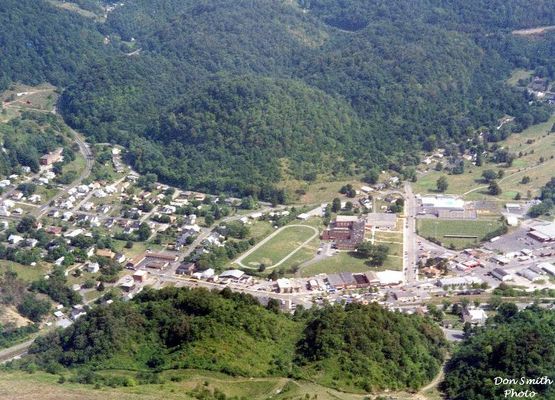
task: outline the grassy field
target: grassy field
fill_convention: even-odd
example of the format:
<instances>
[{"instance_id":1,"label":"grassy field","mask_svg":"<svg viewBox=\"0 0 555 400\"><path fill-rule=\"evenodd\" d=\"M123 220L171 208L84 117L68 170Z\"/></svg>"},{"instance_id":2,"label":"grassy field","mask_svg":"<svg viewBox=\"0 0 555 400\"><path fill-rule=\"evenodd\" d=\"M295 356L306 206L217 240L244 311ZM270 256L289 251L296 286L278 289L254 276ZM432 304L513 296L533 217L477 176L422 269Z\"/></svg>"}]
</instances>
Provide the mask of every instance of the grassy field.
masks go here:
<instances>
[{"instance_id":1,"label":"grassy field","mask_svg":"<svg viewBox=\"0 0 555 400\"><path fill-rule=\"evenodd\" d=\"M283 400L296 400L308 398L322 400L363 400L366 396L359 394L344 393L305 381L296 381L285 378L233 378L225 375L202 371L186 370L167 371L162 374L164 382L160 384L140 385L116 388L104 387L95 389L92 385L85 385L66 382L62 384L58 383L59 376L42 372L30 374L22 372L0 372L0 398L8 400L72 400L76 399L85 400L193 400L199 397L193 397L191 392L200 388L205 388L212 392L217 389L227 396L235 396L251 400L264 400L268 399ZM396 400L407 400L413 398L409 393L394 393ZM110 374L127 375L133 375L127 372L109 371Z\"/></svg>"},{"instance_id":2,"label":"grassy field","mask_svg":"<svg viewBox=\"0 0 555 400\"><path fill-rule=\"evenodd\" d=\"M280 267L285 270L289 270L295 268L308 261L315 257L320 243L319 237L316 237L310 242L299 250L290 258L285 261Z\"/></svg>"},{"instance_id":3,"label":"grassy field","mask_svg":"<svg viewBox=\"0 0 555 400\"><path fill-rule=\"evenodd\" d=\"M394 257L389 256L382 266L376 267L369 266L366 259L358 258L353 256L348 252L339 252L339 253L317 262L309 265L302 269L301 276L307 277L322 273L354 272L377 271L381 271L387 269L401 269L402 265L402 262L400 258L396 261Z\"/></svg>"},{"instance_id":4,"label":"grassy field","mask_svg":"<svg viewBox=\"0 0 555 400\"><path fill-rule=\"evenodd\" d=\"M86 18L90 18L95 20L98 22L103 22L104 18L90 11L83 9L76 4L63 1L55 0L48 0L49 3L54 6L67 11L73 12L82 16Z\"/></svg>"},{"instance_id":5,"label":"grassy field","mask_svg":"<svg viewBox=\"0 0 555 400\"><path fill-rule=\"evenodd\" d=\"M159 251L163 250L164 246L150 243L140 242L134 242L132 248L130 249L125 248L126 241L118 240L113 240L114 246L117 252L121 252L127 257L131 259L143 253L148 249L150 249L153 251Z\"/></svg>"},{"instance_id":6,"label":"grassy field","mask_svg":"<svg viewBox=\"0 0 555 400\"><path fill-rule=\"evenodd\" d=\"M487 234L497 229L503 225L497 220L449 220L427 219L419 219L417 222L417 229L419 235L426 238L431 237L440 240L444 246L453 246L459 249L474 245L480 241ZM452 235L475 236L477 238L453 238L445 237L445 235Z\"/></svg>"},{"instance_id":7,"label":"grassy field","mask_svg":"<svg viewBox=\"0 0 555 400\"><path fill-rule=\"evenodd\" d=\"M507 84L511 85L512 86L517 86L518 81L521 79L526 79L533 75L533 71L528 70L524 69L515 69L507 80Z\"/></svg>"},{"instance_id":8,"label":"grassy field","mask_svg":"<svg viewBox=\"0 0 555 400\"><path fill-rule=\"evenodd\" d=\"M393 242L402 243L403 239L403 235L402 232L394 232L376 231L374 237L376 241L381 242Z\"/></svg>"},{"instance_id":9,"label":"grassy field","mask_svg":"<svg viewBox=\"0 0 555 400\"><path fill-rule=\"evenodd\" d=\"M50 199L56 195L59 191L58 187L52 186L43 185L39 185L36 187L36 191L35 193L41 196L41 199L43 203L47 202Z\"/></svg>"},{"instance_id":10,"label":"grassy field","mask_svg":"<svg viewBox=\"0 0 555 400\"><path fill-rule=\"evenodd\" d=\"M31 110L42 112L50 112L56 103L58 95L55 92L55 87L48 84L44 84L36 86L30 86L18 84L0 94L0 102L4 103L5 100L9 100L10 104L4 104L5 113L0 115L0 121L5 122L18 116L22 111ZM17 96L18 93L23 95Z\"/></svg>"},{"instance_id":11,"label":"grassy field","mask_svg":"<svg viewBox=\"0 0 555 400\"><path fill-rule=\"evenodd\" d=\"M63 173L67 173L72 171L77 173L78 174L79 174L85 169L86 165L86 161L82 154L80 152L76 152L78 153L75 153L75 160L72 161L63 167Z\"/></svg>"},{"instance_id":12,"label":"grassy field","mask_svg":"<svg viewBox=\"0 0 555 400\"><path fill-rule=\"evenodd\" d=\"M345 196L339 193L340 188L345 185L351 183L355 188L360 187L361 183L356 177L342 180L329 180L323 177L315 182L308 182L291 179L284 180L280 183L280 187L287 189L291 192L301 191L305 194L300 195L299 200L295 203L306 204L311 204L318 205L324 202L329 203L336 197L348 199Z\"/></svg>"},{"instance_id":13,"label":"grassy field","mask_svg":"<svg viewBox=\"0 0 555 400\"><path fill-rule=\"evenodd\" d=\"M0 260L0 272L4 272L8 270L11 270L17 273L18 277L24 281L29 282L35 281L45 275L50 269L48 265L44 263L40 263L35 266L29 266L23 265L10 261L4 260Z\"/></svg>"},{"instance_id":14,"label":"grassy field","mask_svg":"<svg viewBox=\"0 0 555 400\"><path fill-rule=\"evenodd\" d=\"M243 260L243 264L247 266L257 267L258 265L263 264L269 267L276 264L290 253L299 247L304 242L310 238L314 233L312 228L300 226L291 226L284 229L271 239L258 248Z\"/></svg>"},{"instance_id":15,"label":"grassy field","mask_svg":"<svg viewBox=\"0 0 555 400\"><path fill-rule=\"evenodd\" d=\"M258 241L262 240L262 239L270 234L275 230L269 222L265 221L256 221L249 225L248 225L250 233L249 236L253 238Z\"/></svg>"},{"instance_id":16,"label":"grassy field","mask_svg":"<svg viewBox=\"0 0 555 400\"><path fill-rule=\"evenodd\" d=\"M465 162L465 172L460 175L447 175L443 172L433 170L420 177L413 187L416 193L434 193L436 188L436 181L441 176L446 175L449 185L446 193L462 195L468 200L496 200L502 203L513 199L518 191L524 199L530 190L532 196L539 195L539 188L551 178L555 169L555 158L551 158L555 152L555 134L548 134L555 123L555 114L547 122L532 126L519 134L514 134L504 141L500 142L498 146L509 148L512 153L523 153L522 157L515 159L512 166L507 168L503 166L487 163L479 167L473 166L470 162ZM482 173L485 169L504 170L504 177L498 181L503 193L495 198L487 194L487 186L482 179ZM531 178L530 183L526 184L520 183L524 175ZM546 160L540 164L540 157Z\"/></svg>"}]
</instances>

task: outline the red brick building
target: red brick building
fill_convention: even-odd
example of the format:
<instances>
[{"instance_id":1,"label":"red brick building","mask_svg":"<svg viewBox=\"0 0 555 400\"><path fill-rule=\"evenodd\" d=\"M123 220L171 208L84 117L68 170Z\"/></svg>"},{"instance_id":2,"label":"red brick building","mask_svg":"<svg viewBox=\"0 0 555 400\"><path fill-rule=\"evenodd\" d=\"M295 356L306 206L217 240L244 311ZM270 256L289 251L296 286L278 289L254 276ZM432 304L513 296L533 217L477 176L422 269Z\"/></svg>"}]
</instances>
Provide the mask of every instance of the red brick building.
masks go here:
<instances>
[{"instance_id":1,"label":"red brick building","mask_svg":"<svg viewBox=\"0 0 555 400\"><path fill-rule=\"evenodd\" d=\"M332 222L322 235L322 240L327 240L332 241L337 249L344 250L354 250L358 244L360 244L364 239L365 225L365 221L355 216L337 216L336 220Z\"/></svg>"}]
</instances>

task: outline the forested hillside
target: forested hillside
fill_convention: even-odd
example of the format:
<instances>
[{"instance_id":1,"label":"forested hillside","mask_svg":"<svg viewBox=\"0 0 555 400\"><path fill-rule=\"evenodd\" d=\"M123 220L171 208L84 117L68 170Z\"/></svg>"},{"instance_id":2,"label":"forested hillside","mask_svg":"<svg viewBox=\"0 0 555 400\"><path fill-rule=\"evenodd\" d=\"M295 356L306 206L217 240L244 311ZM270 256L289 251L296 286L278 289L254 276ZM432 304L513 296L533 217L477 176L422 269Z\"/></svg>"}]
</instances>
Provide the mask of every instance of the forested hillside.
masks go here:
<instances>
[{"instance_id":1,"label":"forested hillside","mask_svg":"<svg viewBox=\"0 0 555 400\"><path fill-rule=\"evenodd\" d=\"M66 154L71 161L73 151L69 147L68 139L64 135L64 126L55 116L30 112L24 112L20 117L16 118L5 124L0 124L0 141L4 151L0 152L0 174L5 175L10 175L14 173L21 173L21 166L29 166L33 172L38 172L40 167L39 162L39 158L43 155L53 150L57 147L67 147Z\"/></svg>"},{"instance_id":2,"label":"forested hillside","mask_svg":"<svg viewBox=\"0 0 555 400\"><path fill-rule=\"evenodd\" d=\"M317 311L298 311L294 317L276 311L276 303L264 308L251 296L234 293L227 289L218 294L201 289L196 290L168 288L143 293L131 302L97 307L66 330L38 339L30 350L31 356L21 363L24 369L33 364L54 372L66 367L78 374L85 369L98 371L98 375L92 379L102 383L102 370L111 369L160 371L167 369L194 368L250 377L281 376L313 380L330 387L371 391L386 388L417 388L432 379L438 371L442 361L445 343L441 331L423 317L391 313L376 305L368 306L350 305L345 308L331 306Z\"/></svg>"},{"instance_id":3,"label":"forested hillside","mask_svg":"<svg viewBox=\"0 0 555 400\"><path fill-rule=\"evenodd\" d=\"M48 5L47 1L11 0L2 3L0 17L5 28L0 34L3 54L1 68L3 85L15 79L34 83L45 79L64 88L59 108L68 122L97 141L114 141L129 147L128 160L141 172L154 172L165 181L191 189L251 194L264 198L288 198L278 191L276 183L289 174L296 178L341 177L369 168L415 164L417 149L464 143L480 127L494 127L502 115L516 116L515 131L549 116L545 106L532 101L527 94L503 83L514 68L536 69L538 75L554 78L554 32L532 38L513 36L511 30L552 24L555 20L554 0L465 1L435 0L402 1L314 0L285 1L265 0L129 0L111 10L103 24ZM90 10L110 2L82 0L74 2ZM52 26L68 27L57 32Z\"/></svg>"},{"instance_id":4,"label":"forested hillside","mask_svg":"<svg viewBox=\"0 0 555 400\"><path fill-rule=\"evenodd\" d=\"M75 14L58 10L43 0L1 0L0 5L0 25L2 29L0 33L0 90L5 90L11 82L20 81L29 84L37 84L47 82L63 87L73 80L78 70L98 59L105 50L102 46L102 37L92 22Z\"/></svg>"},{"instance_id":5,"label":"forested hillside","mask_svg":"<svg viewBox=\"0 0 555 400\"><path fill-rule=\"evenodd\" d=\"M536 391L535 397L543 399L555 399L555 387L551 384L541 384L540 380L543 376L555 381L553 367L555 363L555 312L543 310L536 307L519 312L515 304L502 304L494 320L488 322L487 326L465 341L449 362L444 385L445 392L448 398L454 400L479 399L495 399L504 397L505 390L513 389L517 392ZM495 377L517 379L517 384L495 384ZM539 380L535 383L520 383L521 377Z\"/></svg>"}]
</instances>

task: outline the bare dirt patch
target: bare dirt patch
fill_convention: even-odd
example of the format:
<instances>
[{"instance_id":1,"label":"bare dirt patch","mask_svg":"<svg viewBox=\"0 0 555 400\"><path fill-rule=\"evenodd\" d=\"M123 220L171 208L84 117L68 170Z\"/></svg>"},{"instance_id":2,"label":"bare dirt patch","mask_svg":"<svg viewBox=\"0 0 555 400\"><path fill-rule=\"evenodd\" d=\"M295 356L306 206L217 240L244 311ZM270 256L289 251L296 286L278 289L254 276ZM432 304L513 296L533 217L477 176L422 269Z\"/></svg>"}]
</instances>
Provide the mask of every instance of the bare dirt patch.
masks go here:
<instances>
[{"instance_id":1,"label":"bare dirt patch","mask_svg":"<svg viewBox=\"0 0 555 400\"><path fill-rule=\"evenodd\" d=\"M32 323L30 320L22 316L17 312L13 306L2 306L0 312L0 324L5 325L9 324L16 327L20 327L25 326Z\"/></svg>"}]
</instances>

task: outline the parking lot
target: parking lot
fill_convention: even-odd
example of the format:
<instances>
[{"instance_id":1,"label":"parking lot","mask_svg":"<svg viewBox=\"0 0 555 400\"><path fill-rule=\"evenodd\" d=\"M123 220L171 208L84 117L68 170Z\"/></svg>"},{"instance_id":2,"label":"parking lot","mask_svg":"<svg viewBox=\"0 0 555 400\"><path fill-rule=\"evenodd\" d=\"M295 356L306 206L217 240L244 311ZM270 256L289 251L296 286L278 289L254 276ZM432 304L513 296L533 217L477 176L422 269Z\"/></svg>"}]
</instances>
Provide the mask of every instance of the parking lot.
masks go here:
<instances>
[{"instance_id":1,"label":"parking lot","mask_svg":"<svg viewBox=\"0 0 555 400\"><path fill-rule=\"evenodd\" d=\"M484 248L493 251L503 253L518 251L526 248L534 251L534 254L544 252L555 252L555 243L543 243L534 239L528 235L528 228L519 228L514 232L503 236L492 242L491 241L484 244Z\"/></svg>"}]
</instances>

